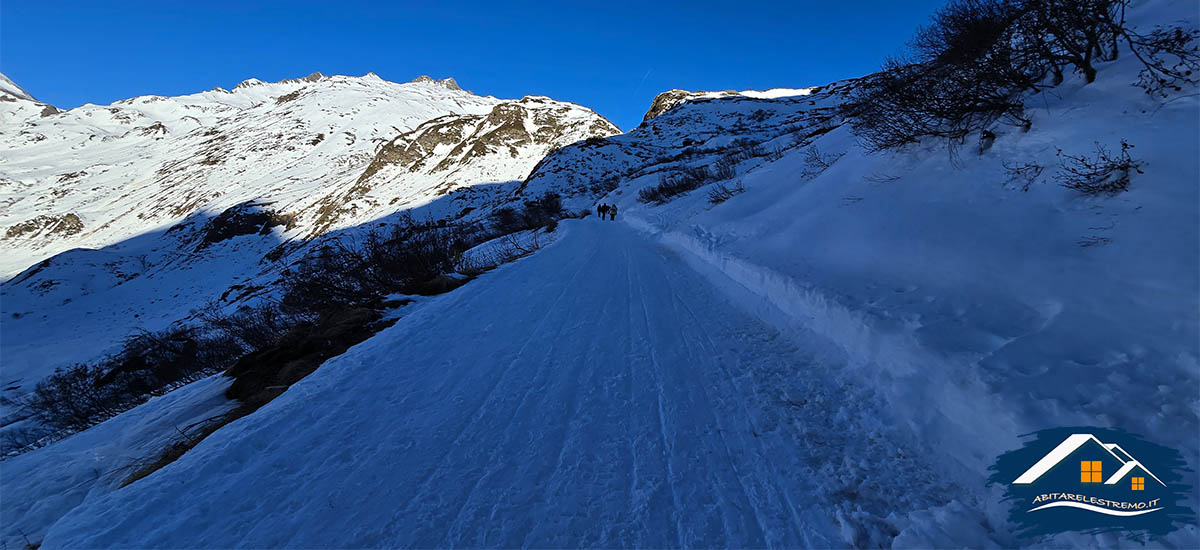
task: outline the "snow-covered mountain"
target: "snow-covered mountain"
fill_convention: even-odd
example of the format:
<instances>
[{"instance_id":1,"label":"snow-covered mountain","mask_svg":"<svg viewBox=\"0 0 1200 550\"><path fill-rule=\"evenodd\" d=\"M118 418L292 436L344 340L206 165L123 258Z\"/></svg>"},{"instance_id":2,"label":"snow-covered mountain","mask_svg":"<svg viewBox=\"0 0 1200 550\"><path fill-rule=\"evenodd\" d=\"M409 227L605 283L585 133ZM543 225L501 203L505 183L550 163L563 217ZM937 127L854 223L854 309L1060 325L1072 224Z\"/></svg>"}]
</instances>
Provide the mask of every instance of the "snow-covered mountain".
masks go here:
<instances>
[{"instance_id":1,"label":"snow-covered mountain","mask_svg":"<svg viewBox=\"0 0 1200 550\"><path fill-rule=\"evenodd\" d=\"M230 302L269 286L277 272L316 238L333 230L355 231L374 220L408 209L423 217L454 219L473 210L482 216L489 204L505 202L539 160L559 146L618 133L618 128L587 108L536 96L508 101L463 91L454 81L421 77L409 83L386 82L373 74L360 77L314 75L272 83L249 79L229 91L220 89L179 97L141 96L105 106L88 105L51 114L12 84L0 136L0 272L10 279L3 285L5 379L9 394L19 393L56 367L97 358L138 329L156 330L185 317L206 301L224 297ZM74 322L90 327L84 331L55 329ZM263 219L240 217L239 212L262 211ZM59 346L63 353L45 354L46 346Z\"/></svg>"},{"instance_id":2,"label":"snow-covered mountain","mask_svg":"<svg viewBox=\"0 0 1200 550\"><path fill-rule=\"evenodd\" d=\"M0 97L0 101L15 103L19 100L37 102L31 95L6 76L0 73Z\"/></svg>"},{"instance_id":3,"label":"snow-covered mountain","mask_svg":"<svg viewBox=\"0 0 1200 550\"><path fill-rule=\"evenodd\" d=\"M389 83L372 74L360 77L314 75L269 84L251 78L229 91L218 89L181 97L141 96L105 106L89 105L43 116L28 96L10 95L16 106L5 120L0 150L4 188L0 197L0 227L4 227L0 273L9 277L43 259L74 247L100 248L146 232L168 228L191 214L219 211L249 201L268 202L275 211L295 215L288 236L310 236L371 219L396 208L479 183L521 180L530 166L554 148L589 137L611 136L619 130L590 110L536 96L516 101L477 96L460 89L452 80L436 81L424 76L406 84ZM440 155L446 158L376 174L392 161L400 141L420 138L420 144L405 154Z\"/></svg>"}]
</instances>

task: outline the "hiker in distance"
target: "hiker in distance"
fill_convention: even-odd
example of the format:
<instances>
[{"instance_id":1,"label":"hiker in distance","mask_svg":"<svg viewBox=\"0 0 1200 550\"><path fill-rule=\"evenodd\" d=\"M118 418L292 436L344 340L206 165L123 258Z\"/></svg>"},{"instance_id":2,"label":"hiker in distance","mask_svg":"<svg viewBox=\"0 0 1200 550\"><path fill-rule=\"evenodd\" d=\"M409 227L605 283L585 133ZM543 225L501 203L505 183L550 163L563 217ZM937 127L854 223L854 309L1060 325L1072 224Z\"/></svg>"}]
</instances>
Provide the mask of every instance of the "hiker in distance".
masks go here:
<instances>
[{"instance_id":1,"label":"hiker in distance","mask_svg":"<svg viewBox=\"0 0 1200 550\"><path fill-rule=\"evenodd\" d=\"M615 204L613 205L608 206L608 210L610 214L610 220L615 220L615 218L617 214L617 207Z\"/></svg>"},{"instance_id":2,"label":"hiker in distance","mask_svg":"<svg viewBox=\"0 0 1200 550\"><path fill-rule=\"evenodd\" d=\"M599 218L602 222L604 220L609 209L609 206L603 203L598 206L597 210L599 214Z\"/></svg>"}]
</instances>

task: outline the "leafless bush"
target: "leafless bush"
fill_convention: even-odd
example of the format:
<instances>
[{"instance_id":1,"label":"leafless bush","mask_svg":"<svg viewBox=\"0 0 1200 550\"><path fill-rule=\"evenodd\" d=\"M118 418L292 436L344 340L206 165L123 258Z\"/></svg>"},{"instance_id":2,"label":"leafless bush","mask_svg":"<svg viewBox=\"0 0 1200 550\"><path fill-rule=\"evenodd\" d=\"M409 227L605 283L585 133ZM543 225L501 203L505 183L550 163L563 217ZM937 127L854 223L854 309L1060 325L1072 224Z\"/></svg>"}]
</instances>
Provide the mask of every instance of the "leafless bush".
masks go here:
<instances>
[{"instance_id":1,"label":"leafless bush","mask_svg":"<svg viewBox=\"0 0 1200 550\"><path fill-rule=\"evenodd\" d=\"M532 231L528 234L529 238L528 242L522 242L519 234L510 234L503 237L501 252L501 258L506 262L516 258L522 257L532 253L542 248L539 235L536 231Z\"/></svg>"},{"instance_id":2,"label":"leafless bush","mask_svg":"<svg viewBox=\"0 0 1200 550\"><path fill-rule=\"evenodd\" d=\"M799 127L797 130L791 133L792 140L793 146L797 147L804 146L808 141L808 132L804 131L804 127Z\"/></svg>"},{"instance_id":3,"label":"leafless bush","mask_svg":"<svg viewBox=\"0 0 1200 550\"><path fill-rule=\"evenodd\" d=\"M1008 182L1018 186L1023 192L1027 192L1030 188L1040 177L1044 169L1041 165L1031 162L1010 162L1006 160L1002 162Z\"/></svg>"},{"instance_id":4,"label":"leafless bush","mask_svg":"<svg viewBox=\"0 0 1200 550\"><path fill-rule=\"evenodd\" d=\"M290 328L303 319L301 317L284 312L277 303L269 301L252 306L242 306L229 315L221 313L222 306L215 301L207 304L198 317L199 321L211 330L221 334L237 343L245 351L264 348L275 344Z\"/></svg>"},{"instance_id":5,"label":"leafless bush","mask_svg":"<svg viewBox=\"0 0 1200 550\"><path fill-rule=\"evenodd\" d=\"M802 177L809 178L814 178L829 168L845 154L822 154L816 145L814 145L805 150L805 165L801 172Z\"/></svg>"},{"instance_id":6,"label":"leafless bush","mask_svg":"<svg viewBox=\"0 0 1200 550\"><path fill-rule=\"evenodd\" d=\"M338 240L325 243L290 267L284 274L285 293L280 303L283 313L310 319L349 308L370 306L389 293L408 293L431 279L453 272L462 253L488 236L463 226L415 222L411 218L402 217L399 222L387 229L372 231L359 240Z\"/></svg>"},{"instance_id":7,"label":"leafless bush","mask_svg":"<svg viewBox=\"0 0 1200 550\"><path fill-rule=\"evenodd\" d=\"M1001 121L1028 127L1031 121L1024 114L1023 93L1058 85L1067 71L1077 71L1090 83L1097 77L1096 62L1117 59L1121 42L1144 65L1139 84L1149 93L1161 94L1196 82L1195 70L1200 67L1200 58L1197 54L1197 31L1180 28L1163 28L1141 35L1126 25L1124 12L1129 0L952 0L935 14L932 24L920 30L911 42L908 56L888 61L882 72L865 81L842 110L866 145L873 150L891 149L929 137L943 138L954 147L971 132Z\"/></svg>"},{"instance_id":8,"label":"leafless bush","mask_svg":"<svg viewBox=\"0 0 1200 550\"><path fill-rule=\"evenodd\" d=\"M730 151L730 155L744 159L764 156L766 153L761 144L756 143L749 139L745 138L740 138L731 142Z\"/></svg>"},{"instance_id":9,"label":"leafless bush","mask_svg":"<svg viewBox=\"0 0 1200 550\"><path fill-rule=\"evenodd\" d=\"M1181 91L1184 85L1197 85L1197 75L1200 70L1200 56L1197 45L1200 32L1195 29L1188 30L1178 27L1159 27L1144 36L1126 28L1122 34L1131 50L1141 61L1143 66L1136 84L1150 94L1166 97L1170 91Z\"/></svg>"},{"instance_id":10,"label":"leafless bush","mask_svg":"<svg viewBox=\"0 0 1200 550\"><path fill-rule=\"evenodd\" d=\"M749 115L747 118L749 121L757 123L761 123L765 121L771 117L771 113L763 109L758 109Z\"/></svg>"},{"instance_id":11,"label":"leafless bush","mask_svg":"<svg viewBox=\"0 0 1200 550\"><path fill-rule=\"evenodd\" d=\"M725 156L716 161L713 165L714 170L710 177L716 180L725 180L733 178L736 174L735 166L738 161L735 157Z\"/></svg>"},{"instance_id":12,"label":"leafless bush","mask_svg":"<svg viewBox=\"0 0 1200 550\"><path fill-rule=\"evenodd\" d=\"M498 232L502 234L538 228L565 217L560 195L552 191L548 191L539 197L525 202L523 208L505 207L494 210L491 215L493 227ZM615 188L616 179L610 178L612 185L605 183L600 188L610 190Z\"/></svg>"},{"instance_id":13,"label":"leafless bush","mask_svg":"<svg viewBox=\"0 0 1200 550\"><path fill-rule=\"evenodd\" d=\"M1129 151L1133 146L1122 140L1120 151L1115 156L1099 142L1095 143L1096 150L1093 158L1065 154L1060 148L1057 153L1060 161L1061 171L1055 175L1055 179L1063 186L1080 192L1086 195L1114 194L1126 190L1130 184L1131 172L1143 173L1140 167L1141 163L1130 156Z\"/></svg>"},{"instance_id":14,"label":"leafless bush","mask_svg":"<svg viewBox=\"0 0 1200 550\"><path fill-rule=\"evenodd\" d=\"M592 183L589 188L593 195L603 195L616 189L619 185L619 177L615 176L610 176Z\"/></svg>"},{"instance_id":15,"label":"leafless bush","mask_svg":"<svg viewBox=\"0 0 1200 550\"><path fill-rule=\"evenodd\" d=\"M8 427L0 436L0 456L10 456L22 453L39 447L50 441L54 440L57 435L56 431L49 427L34 424L16 427ZM8 407L13 405L6 403Z\"/></svg>"},{"instance_id":16,"label":"leafless bush","mask_svg":"<svg viewBox=\"0 0 1200 550\"><path fill-rule=\"evenodd\" d=\"M662 176L658 184L642 189L639 193L638 201L648 203L663 204L678 196L698 188L712 181L716 181L714 174L705 166L695 166L693 167L678 167Z\"/></svg>"},{"instance_id":17,"label":"leafless bush","mask_svg":"<svg viewBox=\"0 0 1200 550\"><path fill-rule=\"evenodd\" d=\"M280 305L287 314L311 319L315 319L325 313L364 304L376 298L368 277L364 260L365 254L355 242L331 241L322 244L290 266L284 271L282 283L285 290Z\"/></svg>"},{"instance_id":18,"label":"leafless bush","mask_svg":"<svg viewBox=\"0 0 1200 550\"><path fill-rule=\"evenodd\" d=\"M709 193L708 199L711 204L718 204L724 202L732 197L745 191L742 181L738 181L734 186L728 187L718 182Z\"/></svg>"},{"instance_id":19,"label":"leafless bush","mask_svg":"<svg viewBox=\"0 0 1200 550\"><path fill-rule=\"evenodd\" d=\"M32 392L16 400L8 400L5 404L17 410L17 415L32 425L14 430L2 443L5 453L20 452L71 433L87 428L141 404L150 397L228 368L241 354L242 350L232 341L196 328L180 326L156 332L144 331L126 339L121 351L92 365L78 364L59 369L36 385Z\"/></svg>"}]
</instances>

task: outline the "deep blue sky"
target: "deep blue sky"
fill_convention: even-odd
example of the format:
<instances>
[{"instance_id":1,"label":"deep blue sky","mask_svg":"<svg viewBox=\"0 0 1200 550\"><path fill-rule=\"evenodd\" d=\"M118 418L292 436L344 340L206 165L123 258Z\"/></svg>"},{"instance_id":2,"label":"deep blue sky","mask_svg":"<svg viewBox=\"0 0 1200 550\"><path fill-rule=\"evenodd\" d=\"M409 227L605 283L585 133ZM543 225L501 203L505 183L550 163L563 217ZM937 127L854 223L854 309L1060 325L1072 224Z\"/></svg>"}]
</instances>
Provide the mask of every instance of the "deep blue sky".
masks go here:
<instances>
[{"instance_id":1,"label":"deep blue sky","mask_svg":"<svg viewBox=\"0 0 1200 550\"><path fill-rule=\"evenodd\" d=\"M917 26L924 24L941 0L747 2L738 0L670 2L563 1L539 5L498 2L399 2L344 0L269 2L235 1L112 1L0 0L0 70L37 98L67 109L88 102L102 104L143 94L177 95L233 85L250 77L271 81L313 73L361 75L372 70L387 80L407 81L421 74L456 78L466 90L508 98L537 94L587 105L627 130L637 125L655 95L670 88L718 90L809 86L875 71L887 55L898 53Z\"/></svg>"}]
</instances>

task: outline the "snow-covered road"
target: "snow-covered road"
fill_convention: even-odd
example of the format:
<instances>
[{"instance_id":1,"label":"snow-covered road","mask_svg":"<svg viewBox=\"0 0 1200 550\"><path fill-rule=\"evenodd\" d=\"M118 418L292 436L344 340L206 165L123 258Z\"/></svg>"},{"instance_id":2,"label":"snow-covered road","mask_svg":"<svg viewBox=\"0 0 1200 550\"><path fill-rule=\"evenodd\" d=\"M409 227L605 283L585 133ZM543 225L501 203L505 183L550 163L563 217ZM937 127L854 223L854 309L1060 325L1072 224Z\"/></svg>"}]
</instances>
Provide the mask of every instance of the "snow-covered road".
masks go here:
<instances>
[{"instance_id":1,"label":"snow-covered road","mask_svg":"<svg viewBox=\"0 0 1200 550\"><path fill-rule=\"evenodd\" d=\"M262 410L219 431L173 465L129 487L83 504L52 527L43 547L501 546L506 547L687 547L841 546L844 539L879 535L843 533L838 502L850 502L858 515L886 516L881 503L912 507L913 489L889 495L887 487L936 486L904 453L870 433L870 395L814 379L814 356L740 311L676 256L623 224L590 219L562 224L566 236L538 254L488 274L457 291L420 304L398 324L330 362Z\"/></svg>"}]
</instances>

